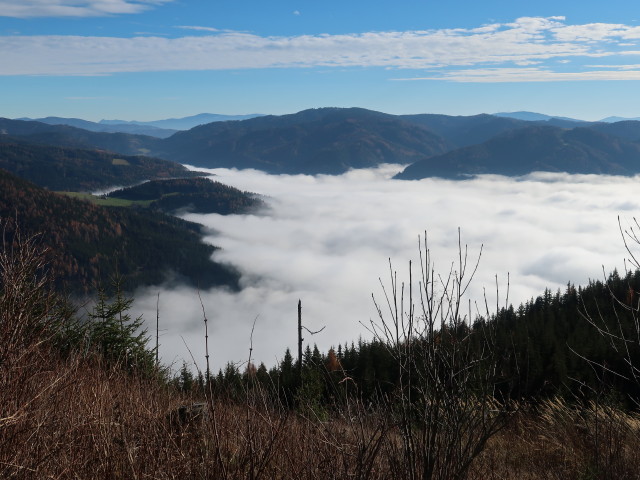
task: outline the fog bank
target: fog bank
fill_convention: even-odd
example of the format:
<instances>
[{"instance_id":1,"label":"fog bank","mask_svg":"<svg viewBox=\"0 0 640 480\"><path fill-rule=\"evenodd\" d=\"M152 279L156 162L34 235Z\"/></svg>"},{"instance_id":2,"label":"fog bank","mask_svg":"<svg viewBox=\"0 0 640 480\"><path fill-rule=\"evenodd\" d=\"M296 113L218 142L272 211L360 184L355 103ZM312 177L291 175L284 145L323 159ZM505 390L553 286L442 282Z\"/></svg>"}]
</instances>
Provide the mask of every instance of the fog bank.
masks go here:
<instances>
[{"instance_id":1,"label":"fog bank","mask_svg":"<svg viewBox=\"0 0 640 480\"><path fill-rule=\"evenodd\" d=\"M640 208L636 193L638 178L538 173L515 179L492 175L464 181L429 179L409 182L390 179L400 168L386 165L380 169L353 171L341 176L274 176L255 171L211 170L220 182L268 196L269 209L259 215L233 216L189 214L183 217L207 226L206 241L221 247L214 259L234 265L241 273L242 292L234 293L219 290L201 291L202 307L196 289L155 287L140 290L135 293L134 314L143 313L150 331L155 328L156 304L158 292L161 330L160 351L163 362L180 366L183 359L204 369L204 339L203 306L209 322L209 345L213 368L218 369L228 361L241 362L248 360L252 326L255 320L252 359L271 366L281 359L286 347L296 350L297 299L303 300L303 322L311 331L326 327L324 331L306 339L324 351L331 346L369 336L363 325L376 315L371 294L382 300L379 277L387 284L390 258L400 278L408 280L407 261L418 262L418 237L426 231L437 271L445 274L457 256L457 231L460 226L463 244L468 245L471 262L475 260L483 244L480 266L468 295L479 300L485 286L491 303L495 305L496 275L500 286L500 304L505 302L507 273L510 277L509 301L516 306L548 289L564 289L567 283L586 284L589 279L602 279L602 268L623 270L624 248L618 228L617 216L628 222Z\"/></svg>"}]
</instances>

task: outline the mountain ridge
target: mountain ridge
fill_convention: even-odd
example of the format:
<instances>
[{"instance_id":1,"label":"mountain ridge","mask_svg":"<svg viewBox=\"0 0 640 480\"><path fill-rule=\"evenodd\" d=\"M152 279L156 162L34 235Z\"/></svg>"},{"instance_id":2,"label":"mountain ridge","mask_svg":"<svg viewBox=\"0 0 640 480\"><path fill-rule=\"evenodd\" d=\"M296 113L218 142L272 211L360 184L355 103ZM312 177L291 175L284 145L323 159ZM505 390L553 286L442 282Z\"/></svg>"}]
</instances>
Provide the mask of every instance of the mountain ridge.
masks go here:
<instances>
[{"instance_id":1,"label":"mountain ridge","mask_svg":"<svg viewBox=\"0 0 640 480\"><path fill-rule=\"evenodd\" d=\"M46 123L35 121L13 120L5 118L0 118L0 143L15 142L15 137L20 137L20 141L34 144L78 148L106 150L126 155L133 155L148 154L161 139L144 135L136 135L124 133L94 132L84 129L66 125L51 125Z\"/></svg>"},{"instance_id":2,"label":"mountain ridge","mask_svg":"<svg viewBox=\"0 0 640 480\"><path fill-rule=\"evenodd\" d=\"M155 126L133 123L111 124L104 124L77 118L52 117L48 117L32 119L27 117L16 119L23 121L35 121L51 125L65 125L82 129L94 132L113 133L124 133L144 135L160 138L166 138L177 132L178 130L160 128Z\"/></svg>"},{"instance_id":3,"label":"mountain ridge","mask_svg":"<svg viewBox=\"0 0 640 480\"><path fill-rule=\"evenodd\" d=\"M170 161L143 156L133 156L116 154L106 151L29 144L17 139L13 142L0 142L0 167L14 174L48 189L59 191L94 191L108 188L116 185L127 186L136 184L146 180L181 177L189 177L202 176L200 172L189 170L183 166Z\"/></svg>"},{"instance_id":4,"label":"mountain ridge","mask_svg":"<svg viewBox=\"0 0 640 480\"><path fill-rule=\"evenodd\" d=\"M99 121L98 124L117 127L122 125L141 126L154 127L152 128L175 130L173 131L187 130L200 125L214 122L227 121L239 121L263 116L263 114L232 115L205 113L198 114L179 118L172 118L148 121L140 121L110 120L104 119Z\"/></svg>"},{"instance_id":5,"label":"mountain ridge","mask_svg":"<svg viewBox=\"0 0 640 480\"><path fill-rule=\"evenodd\" d=\"M452 147L446 140L422 127L410 124L392 115L358 108L344 109L328 107L320 109L311 109L288 115L278 116L264 116L238 122L224 122L207 124L176 134L160 143L161 150L154 153L164 158L171 158L179 162L210 168L256 168L270 173L305 174L341 174L352 168L368 168L384 163L409 163L423 157L444 152Z\"/></svg>"},{"instance_id":6,"label":"mountain ridge","mask_svg":"<svg viewBox=\"0 0 640 480\"><path fill-rule=\"evenodd\" d=\"M618 139L634 143L640 142L640 123L632 120L617 123L589 122L528 112L494 115L453 116L433 114L395 115L359 108L323 107L285 115L263 115L244 120L233 120L213 122L178 132L164 139L121 133L92 132L69 126L54 126L36 122L25 122L0 119L0 133L0 143L7 143L11 137L20 136L21 140L37 144L54 144L61 147L90 148L113 151L123 155L148 155L192 165L211 168L253 168L273 174L341 174L351 169L375 167L383 163L411 164L476 145L481 145L509 132L536 126L552 127L567 130L586 128L595 138L606 133L609 150L615 150ZM530 163L530 167L557 170L563 168L576 169L557 155L550 156L546 165ZM596 165L586 156L583 171L611 171L612 165ZM476 159L468 171L496 170L496 162L481 168ZM523 155L522 146L511 145L513 155ZM634 170L629 162L627 166L613 171L626 172ZM465 155L459 151L455 155L461 162ZM592 154L604 161L602 151L597 156L592 148ZM529 130L532 134L545 130ZM578 150L591 149L582 145ZM498 171L510 171L503 166ZM528 138L529 145L537 143Z\"/></svg>"},{"instance_id":7,"label":"mountain ridge","mask_svg":"<svg viewBox=\"0 0 640 480\"><path fill-rule=\"evenodd\" d=\"M588 128L561 129L557 127L535 125L503 133L481 144L466 147L420 161L408 166L393 178L408 180L414 180L429 177L439 177L453 179L465 178L481 174L497 174L511 176L518 176L537 171L544 171L589 174L635 175L640 172L640 144Z\"/></svg>"}]
</instances>

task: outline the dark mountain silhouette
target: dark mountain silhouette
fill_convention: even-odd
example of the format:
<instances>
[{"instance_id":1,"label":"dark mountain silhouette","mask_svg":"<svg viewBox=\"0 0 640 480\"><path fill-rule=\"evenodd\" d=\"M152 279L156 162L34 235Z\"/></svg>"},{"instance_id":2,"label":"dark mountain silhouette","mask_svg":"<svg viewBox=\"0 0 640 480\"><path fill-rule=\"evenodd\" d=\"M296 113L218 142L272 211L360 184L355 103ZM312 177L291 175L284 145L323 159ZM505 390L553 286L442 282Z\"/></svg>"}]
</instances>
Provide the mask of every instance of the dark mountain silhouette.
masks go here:
<instances>
[{"instance_id":1,"label":"dark mountain silhouette","mask_svg":"<svg viewBox=\"0 0 640 480\"><path fill-rule=\"evenodd\" d=\"M113 123L115 124L93 122L81 119L74 118L52 117L46 117L37 119L25 118L21 118L16 120L29 121L35 121L52 125L65 125L83 129L94 132L121 133L126 133L140 135L146 135L161 138L166 138L177 132L177 130L160 128L149 125L134 123Z\"/></svg>"},{"instance_id":2,"label":"dark mountain silhouette","mask_svg":"<svg viewBox=\"0 0 640 480\"><path fill-rule=\"evenodd\" d=\"M134 121L112 120L101 120L99 123L103 125L108 125L116 127L123 125L142 126L148 126L162 129L181 130L186 130L201 125L213 122L228 121L235 121L244 120L261 116L263 114L231 115L216 114L206 113L202 113L196 115L179 118L174 118L150 121Z\"/></svg>"},{"instance_id":3,"label":"dark mountain silhouette","mask_svg":"<svg viewBox=\"0 0 640 480\"><path fill-rule=\"evenodd\" d=\"M579 120L551 117L539 114L533 114L529 117L525 115L521 118L516 117L483 114L470 116L455 116L432 114L418 114L416 115L403 115L399 117L404 120L424 127L442 137L451 144L459 148L482 143L497 135L513 130L533 125L548 126L555 126L563 128L574 128L580 126L590 126L591 124Z\"/></svg>"},{"instance_id":4,"label":"dark mountain silhouette","mask_svg":"<svg viewBox=\"0 0 640 480\"><path fill-rule=\"evenodd\" d=\"M452 145L462 147L481 143L499 134L529 125L527 121L510 118L503 118L485 114L470 116L453 116L434 114L418 114L416 115L403 115L399 117L410 123L421 126L444 138Z\"/></svg>"},{"instance_id":5,"label":"dark mountain silhouette","mask_svg":"<svg viewBox=\"0 0 640 480\"><path fill-rule=\"evenodd\" d=\"M346 109L324 108L303 111L296 114L279 116L265 116L242 121L212 123L178 133L162 141L160 149L155 154L178 162L213 168L218 167L253 168L273 173L340 174L350 169L371 167L384 163L409 163L425 157L442 153L453 147L437 135L419 126L408 123L396 116L355 108Z\"/></svg>"},{"instance_id":6,"label":"dark mountain silhouette","mask_svg":"<svg viewBox=\"0 0 640 480\"><path fill-rule=\"evenodd\" d=\"M635 142L640 142L640 121L629 120L627 121L622 121L614 123L598 123L588 127L599 132L618 137Z\"/></svg>"},{"instance_id":7,"label":"dark mountain silhouette","mask_svg":"<svg viewBox=\"0 0 640 480\"><path fill-rule=\"evenodd\" d=\"M0 143L16 142L77 148L107 150L122 155L143 154L203 167L253 168L275 174L340 174L351 169L374 167L383 163L431 165L424 174L451 176L486 172L520 174L536 169L590 173L602 172L628 174L636 171L625 155L636 148L626 143L640 141L640 122L592 123L571 119L529 114L454 116L428 114L414 115L392 115L359 108L320 108L279 116L261 116L244 120L217 121L179 132L165 139L121 133L93 132L65 125L51 125L35 122L0 119ZM520 130L528 132L517 134L521 143L510 141L510 133ZM559 131L574 129L575 133L550 134L555 128ZM564 136L571 141L572 148L566 147ZM474 145L477 149L457 151ZM583 129L578 141L578 129ZM525 120L513 116L533 119Z\"/></svg>"},{"instance_id":8,"label":"dark mountain silhouette","mask_svg":"<svg viewBox=\"0 0 640 480\"><path fill-rule=\"evenodd\" d=\"M640 172L640 145L623 139L595 131L589 128L578 128L567 130L554 127L530 126L499 135L481 144L467 147L419 161L409 166L395 177L399 179L418 179L427 177L462 178L471 175L483 174L522 175L535 171L568 172L566 173L632 175Z\"/></svg>"},{"instance_id":9,"label":"dark mountain silhouette","mask_svg":"<svg viewBox=\"0 0 640 480\"><path fill-rule=\"evenodd\" d=\"M19 138L21 142L43 145L51 145L66 147L107 150L126 155L133 155L148 154L161 139L143 135L134 135L123 133L115 133L93 132L87 130L66 125L50 125L43 122L15 120L0 118L0 143L15 142L15 137Z\"/></svg>"},{"instance_id":10,"label":"dark mountain silhouette","mask_svg":"<svg viewBox=\"0 0 640 480\"><path fill-rule=\"evenodd\" d=\"M58 286L76 294L93 291L97 283L109 284L110 277L116 272L123 276L125 289L132 291L136 286L156 284L172 278L203 288L214 286L238 287L238 275L230 268L209 260L216 247L201 243L200 226L161 213L147 210L140 212L126 208L106 208L48 191L0 169L0 216L6 241L10 242L16 220L22 235L39 235L42 246L49 249L52 273L58 280Z\"/></svg>"},{"instance_id":11,"label":"dark mountain silhouette","mask_svg":"<svg viewBox=\"0 0 640 480\"><path fill-rule=\"evenodd\" d=\"M0 167L21 177L51 190L62 191L93 191L119 185L124 186L136 184L151 179L200 176L200 173L188 170L181 165L169 161L141 156L125 156L102 151L29 144L25 143L0 143Z\"/></svg>"},{"instance_id":12,"label":"dark mountain silhouette","mask_svg":"<svg viewBox=\"0 0 640 480\"><path fill-rule=\"evenodd\" d=\"M265 116L237 122L216 122L180 132L162 141L156 155L183 163L209 167L254 168L272 173L340 174L351 168L368 168L384 163L411 163L442 154L459 148L483 143L499 135L529 126L555 126L564 128L589 127L596 124L570 119L536 115L534 121L492 115L454 116L429 114L411 115L393 115L357 108L322 108L306 110L292 115Z\"/></svg>"},{"instance_id":13,"label":"dark mountain silhouette","mask_svg":"<svg viewBox=\"0 0 640 480\"><path fill-rule=\"evenodd\" d=\"M533 122L540 122L542 121L547 122L555 120L560 120L575 123L584 123L584 121L582 120L566 117L551 116L534 112L522 111L518 111L516 112L501 112L493 114L493 116L510 118Z\"/></svg>"},{"instance_id":14,"label":"dark mountain silhouette","mask_svg":"<svg viewBox=\"0 0 640 480\"><path fill-rule=\"evenodd\" d=\"M617 122L626 121L640 121L640 117L629 117L609 116L598 121L600 122L613 123Z\"/></svg>"}]
</instances>

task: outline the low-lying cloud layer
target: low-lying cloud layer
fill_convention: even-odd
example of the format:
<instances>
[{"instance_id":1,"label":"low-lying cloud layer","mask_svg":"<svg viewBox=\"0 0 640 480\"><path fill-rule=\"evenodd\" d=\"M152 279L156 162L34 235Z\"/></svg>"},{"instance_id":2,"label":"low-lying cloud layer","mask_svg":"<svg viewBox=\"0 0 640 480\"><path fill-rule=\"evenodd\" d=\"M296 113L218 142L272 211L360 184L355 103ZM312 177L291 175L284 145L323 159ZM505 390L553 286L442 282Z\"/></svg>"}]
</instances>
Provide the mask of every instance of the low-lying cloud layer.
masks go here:
<instances>
[{"instance_id":1,"label":"low-lying cloud layer","mask_svg":"<svg viewBox=\"0 0 640 480\"><path fill-rule=\"evenodd\" d=\"M187 288L170 290L153 288L137 292L135 307L150 323L155 322L157 295L160 291L161 355L166 363L196 360L200 368L204 368L204 328L202 305L208 317L212 364L218 369L228 361L241 362L248 358L254 319L253 358L273 366L288 347L295 351L298 298L303 302L303 323L313 331L327 326L323 332L306 340L325 350L331 346L369 336L362 324L376 316L371 294L382 300L379 277L387 284L389 257L401 280L408 280L407 261L418 262L418 237L426 230L437 270L445 274L457 256L457 229L461 228L463 245L468 244L472 262L484 244L480 266L469 297L480 300L485 286L491 304L495 304L496 274L500 285L500 303L504 305L508 272L510 276L510 303L517 305L549 289L565 288L567 283L584 284L590 279L602 279L602 268L623 270L624 248L618 229L617 216L628 222L640 208L637 190L638 178L536 174L517 179L494 176L459 182L435 179L412 182L389 180L398 167L385 167L378 170L353 171L341 176L272 176L254 171L214 170L221 182L269 196L270 210L261 215L239 216L189 215L185 218L207 225L210 232L206 240L222 247L215 259L235 265L242 274L243 291L236 293L214 290L201 292L202 307L196 291Z\"/></svg>"}]
</instances>

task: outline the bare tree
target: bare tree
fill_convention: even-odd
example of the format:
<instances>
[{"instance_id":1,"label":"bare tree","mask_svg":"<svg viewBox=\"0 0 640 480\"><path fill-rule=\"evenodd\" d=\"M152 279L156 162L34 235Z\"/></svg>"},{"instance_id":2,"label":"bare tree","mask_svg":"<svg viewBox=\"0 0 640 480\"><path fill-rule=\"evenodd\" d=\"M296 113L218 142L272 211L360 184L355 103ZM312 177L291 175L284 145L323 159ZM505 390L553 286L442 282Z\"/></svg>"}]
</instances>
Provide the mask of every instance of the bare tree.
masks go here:
<instances>
[{"instance_id":1,"label":"bare tree","mask_svg":"<svg viewBox=\"0 0 640 480\"><path fill-rule=\"evenodd\" d=\"M497 366L499 360L491 334L491 323L477 315L472 326L471 303L464 298L480 263L481 250L475 263L469 263L467 246L462 246L458 230L458 258L444 275L437 274L426 237L419 239L420 277L417 286L419 294L415 296L412 266L410 262L408 284L400 283L390 261L390 287L381 282L384 295L384 308L373 298L379 316L368 326L377 339L386 345L398 366L398 382L395 397L389 400L389 414L397 427L400 441L387 447L397 478L420 479L466 479L470 464L483 450L488 440L505 425L509 415L506 405L494 397L495 387L498 381Z\"/></svg>"},{"instance_id":2,"label":"bare tree","mask_svg":"<svg viewBox=\"0 0 640 480\"><path fill-rule=\"evenodd\" d=\"M46 251L40 244L37 236L23 236L18 227L10 221L5 220L1 222L2 228L2 242L0 250L0 368L7 368L20 357L28 356L31 350L54 333L53 325L57 318L52 314L59 306L59 298L53 293L51 276L47 270Z\"/></svg>"},{"instance_id":3,"label":"bare tree","mask_svg":"<svg viewBox=\"0 0 640 480\"><path fill-rule=\"evenodd\" d=\"M640 225L635 217L628 227L623 227L620 217L618 217L619 230L626 252L624 263L624 277L625 287L622 293L614 284L614 280L620 277L614 274L607 277L603 266L604 284L608 291L609 301L607 305L588 305L588 299L581 298L581 314L607 342L610 348L610 361L589 358L580 352L573 351L590 364L600 384L604 385L615 379L621 380L629 385L635 385L636 392L640 392L640 295L633 280L640 270ZM630 400L640 407L640 397L632 395Z\"/></svg>"},{"instance_id":4,"label":"bare tree","mask_svg":"<svg viewBox=\"0 0 640 480\"><path fill-rule=\"evenodd\" d=\"M615 271L607 276L603 265L603 286L606 290L603 301L599 294L590 299L581 294L579 314L593 326L595 331L609 348L602 348L602 344L595 343L599 347L588 354L570 347L572 352L589 364L596 381L591 385L585 380L577 380L581 388L585 388L592 397L578 413L590 433L590 441L592 469L602 478L622 478L620 470L625 464L622 445L633 439L640 439L640 433L636 423L626 422L617 405L617 399L611 404L611 394L622 391L626 392L630 404L640 408L640 296L638 290L638 279L640 275L639 251L640 247L640 225L635 216L626 229L618 216L619 231L626 251L624 262L624 278Z\"/></svg>"}]
</instances>

